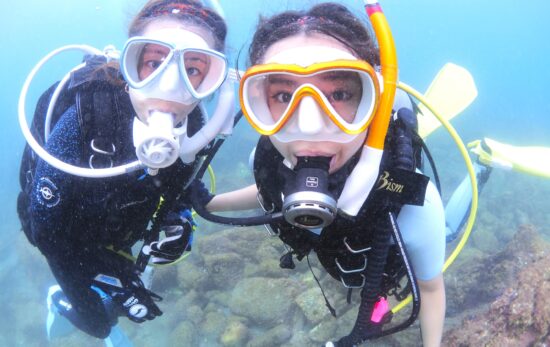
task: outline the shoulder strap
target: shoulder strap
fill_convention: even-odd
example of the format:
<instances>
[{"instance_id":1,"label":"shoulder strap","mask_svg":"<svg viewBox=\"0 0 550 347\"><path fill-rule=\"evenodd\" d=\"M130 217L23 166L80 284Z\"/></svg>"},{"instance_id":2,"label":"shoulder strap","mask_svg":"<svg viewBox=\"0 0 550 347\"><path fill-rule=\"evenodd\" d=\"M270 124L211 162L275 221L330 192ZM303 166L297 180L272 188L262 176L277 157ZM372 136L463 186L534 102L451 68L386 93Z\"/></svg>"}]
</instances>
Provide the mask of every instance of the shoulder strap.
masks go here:
<instances>
[{"instance_id":1,"label":"shoulder strap","mask_svg":"<svg viewBox=\"0 0 550 347\"><path fill-rule=\"evenodd\" d=\"M68 88L76 91L75 101L83 140L82 145L82 165L92 168L104 168L113 166L118 152L126 139L121 139L122 134L118 129L128 126L130 121L133 117L134 112L128 97L124 91L122 84L114 84L122 79L120 73L116 68L106 65L106 58L102 56L92 56L86 58L86 66L73 74Z\"/></svg>"},{"instance_id":2,"label":"shoulder strap","mask_svg":"<svg viewBox=\"0 0 550 347\"><path fill-rule=\"evenodd\" d=\"M279 164L283 161L283 157L279 153L273 146L267 136L261 136L256 146L253 166L254 176L259 193L262 198L265 208L269 210L273 208L282 209L282 203L280 193L283 188L283 183L279 175L273 174L278 171Z\"/></svg>"},{"instance_id":3,"label":"shoulder strap","mask_svg":"<svg viewBox=\"0 0 550 347\"><path fill-rule=\"evenodd\" d=\"M79 121L82 134L82 164L94 168L103 168L113 166L113 162L116 151L115 139L120 116L115 107L114 108L115 100L112 91L106 91L102 90L96 91L79 90L76 96L76 104Z\"/></svg>"}]
</instances>

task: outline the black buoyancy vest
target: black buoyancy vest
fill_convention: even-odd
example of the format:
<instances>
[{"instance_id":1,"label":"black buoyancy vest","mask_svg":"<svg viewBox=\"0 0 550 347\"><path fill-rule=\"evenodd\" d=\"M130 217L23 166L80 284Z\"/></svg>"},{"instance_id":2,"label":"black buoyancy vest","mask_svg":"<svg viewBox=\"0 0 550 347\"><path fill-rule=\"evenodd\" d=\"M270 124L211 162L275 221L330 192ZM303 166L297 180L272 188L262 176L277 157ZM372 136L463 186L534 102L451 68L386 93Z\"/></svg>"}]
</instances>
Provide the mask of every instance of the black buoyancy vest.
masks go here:
<instances>
[{"instance_id":1,"label":"black buoyancy vest","mask_svg":"<svg viewBox=\"0 0 550 347\"><path fill-rule=\"evenodd\" d=\"M129 158L136 160L130 131L135 113L128 94L123 83L115 83L123 79L117 68L107 65L105 56L85 56L86 66L72 73L69 81L60 94L54 108L51 123L52 130L57 121L70 107L75 106L82 135L80 167L101 168L120 165L129 162ZM20 169L20 181L21 191L18 196L17 209L22 228L31 244L34 244L31 228L30 213L30 197L38 158L32 149L26 144L22 157ZM175 195L181 193L182 185L178 184L170 189L165 188L176 182L186 182L192 178L199 161L187 166L178 161L173 167L161 171L158 177L154 178L155 182L161 180L165 182L163 190L173 190ZM42 94L37 104L31 126L31 132L40 145L44 145L44 128L46 112L58 83L55 83ZM112 178L91 181L95 188L89 191L99 194L110 191L114 198L116 191L129 189L130 181ZM109 211L106 222L108 228L118 228L118 223L126 218L118 207L118 202L108 196L101 197L105 202L105 209ZM204 124L203 116L197 106L189 116L188 127L189 136L195 134ZM133 173L135 179L143 173ZM158 182L151 185L159 186ZM126 242L131 244L131 239Z\"/></svg>"},{"instance_id":2,"label":"black buoyancy vest","mask_svg":"<svg viewBox=\"0 0 550 347\"><path fill-rule=\"evenodd\" d=\"M428 178L413 171L419 165L417 151L412 142L412 136L408 136L410 141L405 141L397 128L403 128L403 124L393 121L388 132L385 152L380 169L380 178L360 210L356 217L344 217L339 214L332 224L324 228L320 235L291 225L284 221L270 225L285 244L289 245L299 261L313 249L316 253L321 263L330 275L348 287L363 287L368 251L371 246L374 234L377 230L378 219L385 218L384 213L390 211L397 215L403 204L423 205ZM264 135L257 144L254 163L254 172L257 186L267 208L281 211L282 207L281 193L284 186L283 175L274 173L289 169L283 164L283 158ZM340 169L329 176L329 190L334 197L340 196L347 178L357 163L360 156L360 150ZM381 291L385 291L394 285L404 273L397 265L402 258L396 247L392 247L387 260L385 270L386 276Z\"/></svg>"}]
</instances>

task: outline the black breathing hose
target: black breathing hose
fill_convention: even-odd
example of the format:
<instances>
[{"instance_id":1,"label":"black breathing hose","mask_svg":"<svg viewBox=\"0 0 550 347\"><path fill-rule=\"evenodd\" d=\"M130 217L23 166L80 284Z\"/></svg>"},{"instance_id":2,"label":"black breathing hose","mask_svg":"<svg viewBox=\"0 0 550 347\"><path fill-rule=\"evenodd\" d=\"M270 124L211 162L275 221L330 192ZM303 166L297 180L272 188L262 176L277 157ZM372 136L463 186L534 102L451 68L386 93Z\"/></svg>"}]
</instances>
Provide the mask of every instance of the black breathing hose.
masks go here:
<instances>
[{"instance_id":1,"label":"black breathing hose","mask_svg":"<svg viewBox=\"0 0 550 347\"><path fill-rule=\"evenodd\" d=\"M203 218L215 223L232 225L237 226L254 226L268 224L280 221L284 218L282 212L258 216L237 218L233 217L226 217L213 214L208 211L200 199L196 186L191 186L191 200L195 211Z\"/></svg>"},{"instance_id":2,"label":"black breathing hose","mask_svg":"<svg viewBox=\"0 0 550 347\"><path fill-rule=\"evenodd\" d=\"M380 216L373 241L372 248L368 255L368 261L365 273L365 285L361 292L361 301L357 318L354 326L350 334L337 341L335 345L338 347L343 347L354 346L370 338L378 332L381 328L381 324L376 324L371 321L371 317L375 303L379 298L379 292L383 275L389 248L390 247L391 227L386 219Z\"/></svg>"}]
</instances>

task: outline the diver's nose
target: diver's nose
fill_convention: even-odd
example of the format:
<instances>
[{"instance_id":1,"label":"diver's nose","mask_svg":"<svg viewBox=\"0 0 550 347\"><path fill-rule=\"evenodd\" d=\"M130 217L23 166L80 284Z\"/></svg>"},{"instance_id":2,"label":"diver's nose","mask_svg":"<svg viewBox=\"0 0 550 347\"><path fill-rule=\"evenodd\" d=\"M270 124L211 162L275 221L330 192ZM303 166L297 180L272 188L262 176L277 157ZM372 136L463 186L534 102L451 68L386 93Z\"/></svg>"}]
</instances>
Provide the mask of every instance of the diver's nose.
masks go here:
<instances>
[{"instance_id":1,"label":"diver's nose","mask_svg":"<svg viewBox=\"0 0 550 347\"><path fill-rule=\"evenodd\" d=\"M305 134L310 135L316 134L322 131L325 125L325 120L326 116L324 112L312 96L306 96L302 98L294 116L297 117L298 127L301 133Z\"/></svg>"},{"instance_id":2,"label":"diver's nose","mask_svg":"<svg viewBox=\"0 0 550 347\"><path fill-rule=\"evenodd\" d=\"M160 77L159 86L160 91L165 92L174 91L181 87L181 83L180 79L181 79L179 71L178 64L174 62L170 62L166 67L159 77Z\"/></svg>"}]
</instances>

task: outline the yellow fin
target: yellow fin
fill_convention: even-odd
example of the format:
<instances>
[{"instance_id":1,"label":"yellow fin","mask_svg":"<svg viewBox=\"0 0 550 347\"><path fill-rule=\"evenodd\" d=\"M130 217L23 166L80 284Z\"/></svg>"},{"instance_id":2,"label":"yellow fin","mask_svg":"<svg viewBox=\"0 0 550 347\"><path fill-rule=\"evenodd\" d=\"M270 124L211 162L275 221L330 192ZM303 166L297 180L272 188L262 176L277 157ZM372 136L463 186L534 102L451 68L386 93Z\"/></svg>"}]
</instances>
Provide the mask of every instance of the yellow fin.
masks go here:
<instances>
[{"instance_id":1,"label":"yellow fin","mask_svg":"<svg viewBox=\"0 0 550 347\"><path fill-rule=\"evenodd\" d=\"M471 142L468 146L474 154L478 155L479 162L492 167L497 167L512 170L545 178L550 178L550 162L545 158L550 158L550 148L537 146L514 146L498 142L488 138L486 138L482 141L479 140Z\"/></svg>"},{"instance_id":2,"label":"yellow fin","mask_svg":"<svg viewBox=\"0 0 550 347\"><path fill-rule=\"evenodd\" d=\"M477 89L473 78L469 71L464 68L452 63L446 63L438 73L426 91L425 97L433 108L449 121L470 105L477 96ZM441 124L423 104L419 104L419 108L422 114L418 116L419 128L419 135L423 138L425 138L438 128Z\"/></svg>"}]
</instances>

